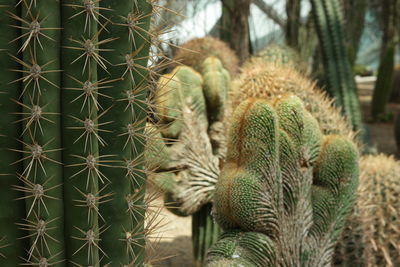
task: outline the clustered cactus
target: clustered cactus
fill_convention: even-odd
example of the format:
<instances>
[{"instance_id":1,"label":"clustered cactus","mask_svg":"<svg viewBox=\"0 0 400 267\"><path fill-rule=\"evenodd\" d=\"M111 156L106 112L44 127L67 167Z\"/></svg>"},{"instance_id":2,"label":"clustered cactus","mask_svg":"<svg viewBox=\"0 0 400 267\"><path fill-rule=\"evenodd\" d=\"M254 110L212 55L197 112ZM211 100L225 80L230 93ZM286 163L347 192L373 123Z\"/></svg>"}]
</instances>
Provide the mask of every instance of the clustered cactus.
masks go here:
<instances>
[{"instance_id":1,"label":"clustered cactus","mask_svg":"<svg viewBox=\"0 0 400 267\"><path fill-rule=\"evenodd\" d=\"M158 116L158 123L148 125L148 131L158 131L158 138L149 149L147 155L148 167L154 171L154 180L156 184L164 193L166 205L174 213L182 216L193 215L193 241L195 258L200 264L203 260L207 249L217 238L220 229L213 223L210 211L210 205L216 177L219 172L219 160L222 156L224 147L219 138L225 112L225 107L230 86L230 74L223 66L220 60L215 57L208 57L201 63L201 74L187 66L178 66L171 73L163 75L158 82L158 89L155 95L154 100ZM210 172L202 172L204 163L211 168Z\"/></svg>"},{"instance_id":2,"label":"clustered cactus","mask_svg":"<svg viewBox=\"0 0 400 267\"><path fill-rule=\"evenodd\" d=\"M150 21L153 11L153 3L145 0L116 1L110 0L68 0L64 1L44 0L0 0L0 62L0 110L2 115L0 122L0 182L2 190L0 220L0 266L32 265L37 266L142 266L145 254L144 246L149 226L144 226L146 173L143 162L143 152L145 144L144 130L147 116L147 93L149 89L150 74L148 69L149 49L154 34L149 33Z\"/></svg>"},{"instance_id":3,"label":"clustered cactus","mask_svg":"<svg viewBox=\"0 0 400 267\"><path fill-rule=\"evenodd\" d=\"M323 135L315 118L307 111L299 98L291 95L286 95L279 98L268 100L251 98L243 102L234 112L229 134L227 158L217 183L214 199L214 215L217 221L227 233L208 252L208 266L230 266L234 265L257 266L328 266L332 259L334 245L339 236L346 217L352 206L358 181L358 151L354 143L346 137L335 135ZM238 240L231 240L235 235Z\"/></svg>"}]
</instances>

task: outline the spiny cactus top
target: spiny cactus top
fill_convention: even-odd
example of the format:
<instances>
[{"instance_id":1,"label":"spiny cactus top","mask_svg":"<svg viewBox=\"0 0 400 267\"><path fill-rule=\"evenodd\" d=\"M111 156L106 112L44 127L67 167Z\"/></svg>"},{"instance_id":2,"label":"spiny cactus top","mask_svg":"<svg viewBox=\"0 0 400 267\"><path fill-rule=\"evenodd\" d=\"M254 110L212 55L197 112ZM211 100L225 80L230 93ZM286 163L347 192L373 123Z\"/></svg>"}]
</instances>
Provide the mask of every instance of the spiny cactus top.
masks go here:
<instances>
[{"instance_id":1,"label":"spiny cactus top","mask_svg":"<svg viewBox=\"0 0 400 267\"><path fill-rule=\"evenodd\" d=\"M313 83L298 72L291 66L278 66L273 63L262 62L258 60L250 60L242 70L242 73L237 80L234 81L230 102L232 107L235 107L245 99L252 97L261 98L274 98L283 94L289 93L298 96L304 103L305 107L318 121L321 129L324 134L337 134L353 138L354 134L348 121L344 119L339 110L333 106L332 100Z\"/></svg>"},{"instance_id":2,"label":"spiny cactus top","mask_svg":"<svg viewBox=\"0 0 400 267\"><path fill-rule=\"evenodd\" d=\"M260 51L258 52L256 57L251 60L258 59L262 61L272 63L278 65L289 65L295 67L297 70L306 68L304 63L301 59L299 54L292 48L286 45L282 44L273 44L268 45Z\"/></svg>"},{"instance_id":3,"label":"spiny cactus top","mask_svg":"<svg viewBox=\"0 0 400 267\"><path fill-rule=\"evenodd\" d=\"M221 237L220 241L209 251L209 266L233 266L227 263L247 266L330 266L334 245L339 235L346 216L352 207L358 180L358 152L356 146L346 137L335 135L323 135L315 118L307 111L299 98L292 95L285 95L271 102L263 99L251 98L245 101L235 110L230 128L226 161L217 183L214 198L214 215L217 221L229 234Z\"/></svg>"},{"instance_id":4,"label":"spiny cactus top","mask_svg":"<svg viewBox=\"0 0 400 267\"><path fill-rule=\"evenodd\" d=\"M381 266L396 266L400 265L400 247L398 246L400 238L399 226L400 208L400 162L391 156L381 154L362 157L360 161L360 183L357 194L357 201L352 213L347 220L347 226L337 247L335 257L336 266L372 266L376 267Z\"/></svg>"},{"instance_id":5,"label":"spiny cactus top","mask_svg":"<svg viewBox=\"0 0 400 267\"><path fill-rule=\"evenodd\" d=\"M212 37L204 37L202 38L196 38L189 41L183 44L181 48L178 50L174 58L174 60L184 65L189 66L193 68L198 71L201 71L203 61L208 57L212 56L216 57L221 61L224 68L227 69L231 76L233 76L238 73L239 67L239 61L235 53L227 44L220 40Z\"/></svg>"}]
</instances>

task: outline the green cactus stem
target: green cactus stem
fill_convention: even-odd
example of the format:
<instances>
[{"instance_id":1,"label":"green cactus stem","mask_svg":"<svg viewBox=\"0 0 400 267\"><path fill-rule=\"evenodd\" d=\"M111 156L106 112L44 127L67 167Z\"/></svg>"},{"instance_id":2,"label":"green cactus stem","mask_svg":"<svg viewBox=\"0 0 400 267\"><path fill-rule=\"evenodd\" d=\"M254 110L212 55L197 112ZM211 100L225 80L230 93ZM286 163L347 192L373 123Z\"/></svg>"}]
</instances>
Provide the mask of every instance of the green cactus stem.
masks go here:
<instances>
[{"instance_id":1,"label":"green cactus stem","mask_svg":"<svg viewBox=\"0 0 400 267\"><path fill-rule=\"evenodd\" d=\"M23 187L17 190L25 190L26 196L25 200L27 213L24 221L18 223L21 227L30 232L25 237L30 240L27 254L24 258L28 263L33 264L43 258L53 264L66 265L60 262L65 258L66 246L64 236L63 178L62 155L61 119L59 115L61 111L60 103L61 95L61 69L60 46L61 38L60 3L52 1L20 1L21 11L21 19L14 15L15 23L21 21L22 44L18 51L22 54L22 61L18 59L18 54L12 56L21 66L25 77L22 81L22 96L17 100L22 102L23 152L23 171L20 175L20 179L24 181Z\"/></svg>"},{"instance_id":2,"label":"green cactus stem","mask_svg":"<svg viewBox=\"0 0 400 267\"><path fill-rule=\"evenodd\" d=\"M65 235L68 242L67 253L67 258L76 264L98 266L103 253L99 247L100 235L100 221L105 219L98 212L99 204L108 200L107 195L102 195L100 190L105 187L107 180L98 172L99 164L103 159L99 154L98 145L106 145L100 136L101 132L98 118L102 111L98 103L98 94L102 94L102 88L106 82L97 80L97 67L104 67L100 62L106 63L96 58L99 53L98 46L99 40L98 36L101 29L97 22L99 15L94 12L89 21L86 15L74 16L85 8L76 1L65 1L62 13L64 29L63 34L63 71L62 118L65 129L63 133L63 144L66 149L63 150L64 175L64 199L66 207L65 212ZM98 3L93 3L92 11L100 9ZM90 243L90 238L94 238L93 243ZM74 25L82 25L78 29Z\"/></svg>"},{"instance_id":3,"label":"green cactus stem","mask_svg":"<svg viewBox=\"0 0 400 267\"><path fill-rule=\"evenodd\" d=\"M147 64L149 57L150 37L149 28L152 5L144 0L126 2L110 0L104 0L100 2L100 8L109 9L116 15L112 17L113 22L107 26L108 31L103 31L100 37L107 36L115 40L109 43L100 44L101 56L112 65L100 74L99 78L121 79L113 83L113 89L107 94L112 98L100 97L99 103L103 106L112 106L112 108L99 119L99 123L104 123L104 139L110 146L100 147L100 155L110 155L110 160L116 161L111 168L100 166L100 170L110 181L110 185L104 190L104 194L112 194L111 200L100 206L100 212L108 224L106 224L107 229L103 233L101 242L104 252L107 256L104 260L104 264L111 262L111 266L138 264L144 260L144 246L148 233L144 226L144 219L145 205L144 201L146 178L146 174L143 168L143 153L145 141L144 132L147 114L146 98L148 89L149 72Z\"/></svg>"},{"instance_id":4,"label":"green cactus stem","mask_svg":"<svg viewBox=\"0 0 400 267\"><path fill-rule=\"evenodd\" d=\"M9 69L18 69L18 63L9 59L9 54L16 54L19 48L20 42L17 41L14 45L7 45L13 40L19 36L19 30L8 27L15 21L5 12L19 12L19 8L14 9L15 1L7 0L0 0L0 7L0 48L0 83L0 111L1 115L0 132L0 188L2 188L0 207L0 266L17 266L21 260L18 258L20 250L23 252L25 240L17 239L25 234L15 223L25 216L25 207L24 202L20 201L16 202L16 199L23 197L23 193L15 190L9 190L16 185L20 186L24 185L15 178L15 173L22 173L22 163L18 162L21 157L21 153L16 151L10 151L9 148L12 147L21 150L23 145L15 139L21 135L21 125L13 122L18 121L21 110L21 106L9 99L18 99L21 93L21 82L17 82L10 84L10 82L17 80L21 77L20 73L14 72L10 72Z\"/></svg>"},{"instance_id":5,"label":"green cactus stem","mask_svg":"<svg viewBox=\"0 0 400 267\"><path fill-rule=\"evenodd\" d=\"M0 109L2 116L0 123L0 184L3 191L0 197L0 266L93 266L91 267L144 265L145 241L152 226L145 226L144 215L148 200L144 201L146 174L144 167L143 151L145 144L144 131L148 108L146 99L150 78L147 66L149 55L150 37L156 36L149 33L150 18L153 14L152 3L145 0L132 0L128 2L77 0L56 1L52 0L23 0L19 1L0 0L0 58L2 63L0 67Z\"/></svg>"},{"instance_id":6,"label":"green cactus stem","mask_svg":"<svg viewBox=\"0 0 400 267\"><path fill-rule=\"evenodd\" d=\"M323 57L328 92L334 97L337 106L341 108L343 113L351 123L354 131L361 131L361 140L366 141L367 137L362 121L360 108L354 76L351 68L345 47L343 30L342 15L339 6L339 1L335 0L311 0L314 19L316 25Z\"/></svg>"},{"instance_id":7,"label":"green cactus stem","mask_svg":"<svg viewBox=\"0 0 400 267\"><path fill-rule=\"evenodd\" d=\"M212 203L207 203L201 207L199 211L195 212L192 217L192 234L193 252L197 267L198 266L202 266L206 258L207 252L210 247L217 241L219 236L221 232L221 228L215 223L213 218L211 214L212 207Z\"/></svg>"},{"instance_id":8,"label":"green cactus stem","mask_svg":"<svg viewBox=\"0 0 400 267\"><path fill-rule=\"evenodd\" d=\"M246 262L251 266L328 266L332 260L333 248L342 230L345 219L354 202L358 178L358 152L355 145L347 138L336 135L322 135L317 122L305 108L301 100L293 95L284 95L269 102L263 99L250 98L243 102L234 112L229 132L226 162L218 179L214 196L213 212L216 220L229 236L222 235L219 241L209 250L207 266L240 266ZM243 248L232 243L230 233L235 231L248 233L257 232L259 240L252 243L245 243ZM239 234L233 241L239 242L243 234ZM239 252L246 249L246 253Z\"/></svg>"}]
</instances>

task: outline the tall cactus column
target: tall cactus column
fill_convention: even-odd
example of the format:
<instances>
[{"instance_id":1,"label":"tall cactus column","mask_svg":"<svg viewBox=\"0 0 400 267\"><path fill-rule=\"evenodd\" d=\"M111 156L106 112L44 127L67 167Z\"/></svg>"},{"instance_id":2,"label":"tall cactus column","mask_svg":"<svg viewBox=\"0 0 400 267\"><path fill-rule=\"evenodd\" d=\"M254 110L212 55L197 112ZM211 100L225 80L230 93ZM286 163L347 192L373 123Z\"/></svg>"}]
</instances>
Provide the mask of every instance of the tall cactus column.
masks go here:
<instances>
[{"instance_id":1,"label":"tall cactus column","mask_svg":"<svg viewBox=\"0 0 400 267\"><path fill-rule=\"evenodd\" d=\"M341 107L344 114L351 123L355 131L361 130L362 139L366 139L366 134L362 122L360 107L355 83L348 56L345 49L342 18L338 0L311 0L314 19L316 25L323 57L327 82L328 84L328 90L335 99L337 106Z\"/></svg>"},{"instance_id":2,"label":"tall cactus column","mask_svg":"<svg viewBox=\"0 0 400 267\"><path fill-rule=\"evenodd\" d=\"M21 94L16 100L22 107L22 123L23 133L20 139L23 145L21 150L23 163L22 173L17 174L25 185L21 186L16 189L25 192L26 218L21 222L16 222L23 229L28 231L24 237L30 240L27 255L23 257L27 263L34 265L45 259L50 264L64 265L61 261L65 258L64 225L64 211L62 185L63 181L61 157L62 151L61 138L60 99L61 77L60 41L61 37L60 4L52 0L38 1L18 1L22 11L19 17L16 13L10 15L21 30L21 37L22 45L18 47L18 53L11 56L19 64L21 69L10 70L23 73ZM9 45L18 45L15 40Z\"/></svg>"},{"instance_id":3,"label":"tall cactus column","mask_svg":"<svg viewBox=\"0 0 400 267\"><path fill-rule=\"evenodd\" d=\"M112 99L102 97L99 102L103 106L111 106L113 107L100 118L100 123L111 123L104 125L104 129L110 132L104 132L104 140L110 145L100 148L101 155L111 155L113 160L119 161L112 168L101 168L101 172L110 180L110 184L103 193L112 194L112 200L99 207L106 221L112 221L103 235L101 244L108 258L104 259L105 263L110 262L115 266L130 264L134 266L143 259L146 234L143 226L145 207L144 203L145 183L145 176L141 165L145 139L143 134L147 112L145 102L148 86L147 82L149 75L147 67L150 40L149 27L152 8L147 0L124 1L104 0L100 2L102 10L109 9L112 16L112 21L107 27L108 32L103 31L104 35L116 38L113 42L105 43L100 46L102 57L113 65L102 72L101 78L121 79L114 83L114 88L107 93Z\"/></svg>"},{"instance_id":4,"label":"tall cactus column","mask_svg":"<svg viewBox=\"0 0 400 267\"><path fill-rule=\"evenodd\" d=\"M0 88L0 168L1 202L0 223L0 266L101 266L133 266L143 265L144 255L144 195L145 177L141 157L144 145L143 129L147 113L146 96L149 78L147 65L150 42L148 33L152 7L147 1L115 1L71 0L60 1L48 0L23 0L19 1L0 0L0 57L1 61Z\"/></svg>"},{"instance_id":5,"label":"tall cactus column","mask_svg":"<svg viewBox=\"0 0 400 267\"><path fill-rule=\"evenodd\" d=\"M62 9L63 27L63 87L62 101L63 135L63 142L64 184L65 218L65 225L67 245L67 257L71 263L80 264L88 264L92 266L100 266L100 255L104 254L99 247L100 235L99 225L101 216L98 211L99 203L106 200L107 195L101 195L99 184L104 188L106 181L98 170L102 158L99 154L98 149L99 143L105 145L99 135L98 113L103 112L97 101L97 95L102 93L104 81L97 81L97 69L105 65L104 60L99 59L98 36L102 25L98 25L99 9L98 4L73 0L64 1Z\"/></svg>"}]
</instances>

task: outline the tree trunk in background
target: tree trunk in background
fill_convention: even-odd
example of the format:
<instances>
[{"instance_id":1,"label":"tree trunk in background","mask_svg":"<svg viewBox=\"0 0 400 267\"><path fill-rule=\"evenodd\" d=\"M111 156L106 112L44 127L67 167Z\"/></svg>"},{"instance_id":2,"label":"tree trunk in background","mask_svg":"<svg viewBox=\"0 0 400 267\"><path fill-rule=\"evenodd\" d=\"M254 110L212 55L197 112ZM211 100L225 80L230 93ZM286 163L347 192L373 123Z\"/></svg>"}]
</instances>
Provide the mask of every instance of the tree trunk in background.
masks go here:
<instances>
[{"instance_id":1,"label":"tree trunk in background","mask_svg":"<svg viewBox=\"0 0 400 267\"><path fill-rule=\"evenodd\" d=\"M360 42L361 37L363 32L366 12L367 10L368 0L353 0L351 1L347 0L343 0L342 2L344 13L345 25L346 43L349 59L352 66L354 65L356 60Z\"/></svg>"},{"instance_id":2,"label":"tree trunk in background","mask_svg":"<svg viewBox=\"0 0 400 267\"><path fill-rule=\"evenodd\" d=\"M300 49L299 48L299 31L301 24L300 22L301 0L287 0L286 7L287 21L285 29L285 33L286 41L287 45L291 47L296 50Z\"/></svg>"},{"instance_id":3,"label":"tree trunk in background","mask_svg":"<svg viewBox=\"0 0 400 267\"><path fill-rule=\"evenodd\" d=\"M248 21L250 10L250 0L222 0L222 7L223 11L222 20L221 39L227 42L230 46L237 54L239 58L241 64L248 58L250 54L249 35L249 21Z\"/></svg>"},{"instance_id":4,"label":"tree trunk in background","mask_svg":"<svg viewBox=\"0 0 400 267\"><path fill-rule=\"evenodd\" d=\"M397 5L398 0L383 0L382 3L382 16L381 14L383 32L381 48L380 62L377 79L372 99L371 114L374 120L384 119L386 111L386 104L387 104L392 86L393 73L394 69L394 59L396 44L396 34L397 18L398 14Z\"/></svg>"}]
</instances>

